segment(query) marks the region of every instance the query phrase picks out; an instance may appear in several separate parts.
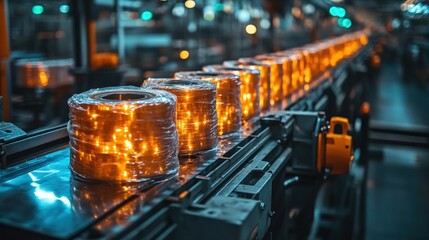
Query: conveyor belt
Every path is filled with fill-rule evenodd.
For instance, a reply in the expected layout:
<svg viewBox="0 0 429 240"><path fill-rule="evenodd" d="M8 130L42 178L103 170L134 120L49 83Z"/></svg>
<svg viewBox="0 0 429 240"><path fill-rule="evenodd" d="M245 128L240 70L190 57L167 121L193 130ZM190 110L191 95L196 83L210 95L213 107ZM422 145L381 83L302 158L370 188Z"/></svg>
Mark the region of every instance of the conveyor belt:
<svg viewBox="0 0 429 240"><path fill-rule="evenodd" d="M68 168L69 160L69 148L65 147L22 164L1 171L0 200L0 230L3 236L18 238L58 238L63 239L76 238L150 238L154 237L167 238L177 234L177 224L180 220L172 221L171 216L175 216L174 211L193 211L182 207L198 204L215 204L209 199L232 194L243 181L249 181L255 186L261 181L263 174L254 180L238 177L246 176L256 168L260 168L279 179L286 163L291 157L293 149L283 145L278 145L268 127L261 127L258 122L245 131L241 139L231 142L225 141L221 146L222 156L209 159L182 159L182 163L179 178L151 186L145 185L120 188L114 185L84 183L74 180ZM294 93L282 103L281 109L321 111L326 107L328 100L324 94L326 89L332 86L331 73L325 73L312 81L308 91L302 90ZM264 233L269 225L259 225L258 231ZM268 215L273 213L263 211L270 208L260 207L262 212L258 213ZM342 72L349 62L345 61L339 68ZM251 202L243 202L244 206L253 207ZM265 197L271 197L272 190ZM261 188L267 185L261 184Z"/></svg>

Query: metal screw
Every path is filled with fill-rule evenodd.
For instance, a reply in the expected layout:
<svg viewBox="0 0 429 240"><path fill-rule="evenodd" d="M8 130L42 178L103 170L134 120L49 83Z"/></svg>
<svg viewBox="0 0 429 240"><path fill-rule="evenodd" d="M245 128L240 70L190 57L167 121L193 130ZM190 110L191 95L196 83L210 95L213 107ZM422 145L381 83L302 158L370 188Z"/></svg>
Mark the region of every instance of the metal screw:
<svg viewBox="0 0 429 240"><path fill-rule="evenodd" d="M264 202L260 202L260 209L263 210L265 209L265 203Z"/></svg>

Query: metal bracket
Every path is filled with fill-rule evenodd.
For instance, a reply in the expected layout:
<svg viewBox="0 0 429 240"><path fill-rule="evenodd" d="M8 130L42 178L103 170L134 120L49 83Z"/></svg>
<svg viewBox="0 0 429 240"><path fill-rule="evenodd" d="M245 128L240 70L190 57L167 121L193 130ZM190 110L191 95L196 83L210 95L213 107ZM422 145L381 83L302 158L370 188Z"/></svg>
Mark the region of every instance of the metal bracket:
<svg viewBox="0 0 429 240"><path fill-rule="evenodd" d="M289 137L293 130L293 126L295 122L292 116L286 112L276 112L274 113L266 116L262 118L261 118L260 122L262 127L269 127L271 133L275 139L283 143L287 141Z"/></svg>
<svg viewBox="0 0 429 240"><path fill-rule="evenodd" d="M6 149L4 149L3 145L8 142L19 139L27 135L28 134L13 124L11 123L4 122L0 122L0 152L1 162L0 169L4 169L7 165L6 160Z"/></svg>

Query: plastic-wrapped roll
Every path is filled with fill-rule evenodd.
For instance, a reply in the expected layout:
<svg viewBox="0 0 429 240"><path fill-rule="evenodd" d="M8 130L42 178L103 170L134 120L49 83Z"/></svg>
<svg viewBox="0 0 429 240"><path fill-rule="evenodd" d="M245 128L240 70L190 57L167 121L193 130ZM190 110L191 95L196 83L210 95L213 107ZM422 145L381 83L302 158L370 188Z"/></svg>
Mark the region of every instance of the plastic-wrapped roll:
<svg viewBox="0 0 429 240"><path fill-rule="evenodd" d="M218 141L217 136L217 124L216 101L216 85L210 82L198 80L174 79L149 78L142 87L167 91L177 96L177 125L179 140L179 155L186 156L205 154L217 150Z"/></svg>
<svg viewBox="0 0 429 240"><path fill-rule="evenodd" d="M228 67L221 65L211 65L203 67L203 71L210 72L218 72L231 73L236 75L240 77L241 84L240 89L240 99L242 106L242 116L243 120L247 121L254 117L259 116L260 112L260 108L259 104L260 100L260 75L259 71L254 69L242 67Z"/></svg>
<svg viewBox="0 0 429 240"><path fill-rule="evenodd" d="M286 56L291 56L294 60L292 61L298 61L296 66L297 67L293 66L293 70L294 72L299 71L298 76L299 74L299 85L300 87L304 85L305 83L310 81L311 77L310 72L310 62L311 62L308 50L304 48L294 48L279 54L286 54Z"/></svg>
<svg viewBox="0 0 429 240"><path fill-rule="evenodd" d="M308 49L306 48L297 48L299 49L292 50L292 52L301 57L299 63L301 75L300 81L300 85L305 85L303 84L309 83L312 77L310 68L312 60L316 62L312 65L314 66L318 66L319 64L316 59L311 59L311 57Z"/></svg>
<svg viewBox="0 0 429 240"><path fill-rule="evenodd" d="M168 179L176 175L178 171L178 141L175 121L176 117L176 97L168 92L130 87L112 87L91 90L71 97L68 102L70 109L70 120L68 130L70 138L70 147L71 151L70 168L76 176L85 180L125 182L159 181Z"/></svg>
<svg viewBox="0 0 429 240"><path fill-rule="evenodd" d="M304 79L301 68L302 68L302 60L301 56L295 53L288 53L282 52L284 53L277 53L277 56L281 57L283 59L287 62L288 76L288 82L289 82L288 86L288 91L284 92L287 95L296 90L301 86L301 83Z"/></svg>
<svg viewBox="0 0 429 240"><path fill-rule="evenodd" d="M181 79L198 80L202 80L210 82L216 85L216 104L218 124L218 134L220 138L232 137L240 135L242 112L241 112L240 89L240 80L238 76L233 74L220 73L216 72L211 73L199 71L193 72L181 72L175 73L175 78Z"/></svg>
<svg viewBox="0 0 429 240"><path fill-rule="evenodd" d="M305 83L309 83L312 79L318 75L323 71L324 71L323 60L321 56L322 50L323 49L319 46L314 44L305 48L306 50L303 52L307 52L306 65L306 70L310 76L305 79Z"/></svg>
<svg viewBox="0 0 429 240"><path fill-rule="evenodd" d="M274 61L281 61L282 63L282 71L283 75L282 84L282 99L286 97L291 92L293 88L292 75L292 60L290 57L276 53L276 54L257 55L257 59L262 59Z"/></svg>
<svg viewBox="0 0 429 240"><path fill-rule="evenodd" d="M260 73L260 109L263 111L269 110L270 104L270 65L255 60L241 59L243 60L235 61L226 61L222 64L229 67L247 67L258 70Z"/></svg>
<svg viewBox="0 0 429 240"><path fill-rule="evenodd" d="M261 62L270 65L270 105L273 107L277 104L282 101L283 97L283 92L282 88L283 80L283 66L282 68L283 62L279 59L274 58L270 57L266 57L265 55L261 55L256 58L256 59Z"/></svg>

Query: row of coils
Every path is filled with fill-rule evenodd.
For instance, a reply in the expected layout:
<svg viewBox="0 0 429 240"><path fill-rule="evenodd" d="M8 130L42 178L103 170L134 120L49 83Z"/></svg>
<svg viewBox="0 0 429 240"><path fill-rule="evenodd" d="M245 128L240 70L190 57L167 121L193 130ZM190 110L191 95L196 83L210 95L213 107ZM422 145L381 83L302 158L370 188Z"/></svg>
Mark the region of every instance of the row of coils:
<svg viewBox="0 0 429 240"><path fill-rule="evenodd" d="M219 138L240 136L241 125L251 121L266 111L281 109L279 103L294 91L309 83L316 76L331 67L335 67L341 60L351 56L367 43L367 32L363 31L296 49L257 56L253 58L245 58L234 61L227 61L222 65L214 65L204 66L203 71L177 72L173 78L151 78L145 81L141 87L115 87L91 90L69 98L70 118L68 129L70 138L71 158L70 166L73 173L80 178L87 180L126 182L159 181L168 179L178 174L179 165L178 156L193 156L217 151Z"/></svg>

